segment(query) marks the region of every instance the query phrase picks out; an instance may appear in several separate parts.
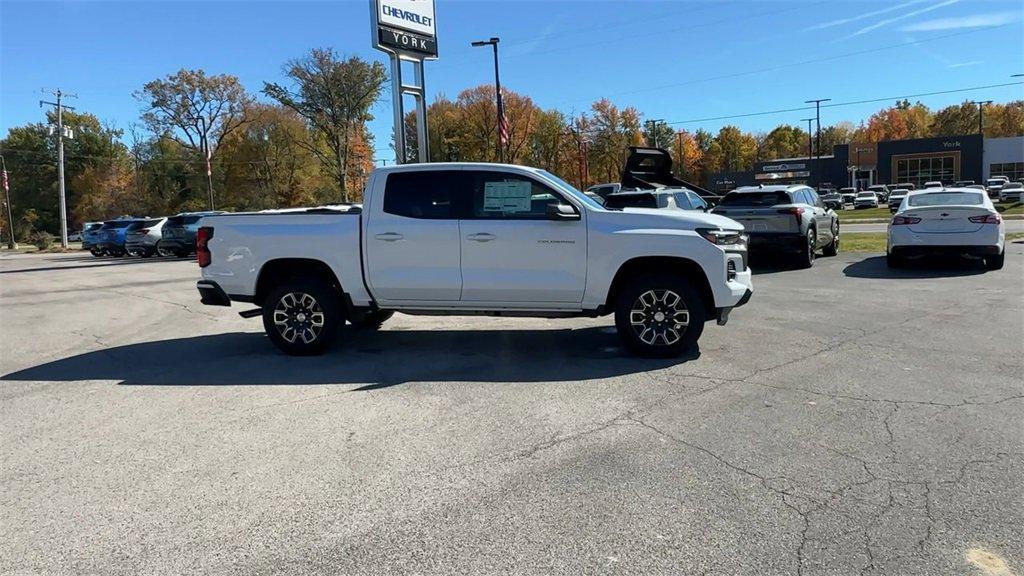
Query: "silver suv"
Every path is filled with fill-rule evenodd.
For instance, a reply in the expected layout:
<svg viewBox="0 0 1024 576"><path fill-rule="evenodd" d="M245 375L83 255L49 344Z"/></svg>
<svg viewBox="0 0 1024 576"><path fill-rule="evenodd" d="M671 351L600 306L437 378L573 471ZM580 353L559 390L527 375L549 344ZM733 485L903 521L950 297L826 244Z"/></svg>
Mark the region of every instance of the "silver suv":
<svg viewBox="0 0 1024 576"><path fill-rule="evenodd" d="M167 255L162 246L162 228L168 218L153 218L136 221L129 225L125 234L125 248L128 253L143 257L149 257L159 253L162 256Z"/></svg>
<svg viewBox="0 0 1024 576"><path fill-rule="evenodd" d="M813 189L804 185L761 185L738 188L726 194L712 212L728 217L743 224L748 235L750 250L766 249L793 254L801 268L813 266L816 251L821 250L824 256L835 256L839 250L839 218L833 210L825 207L821 199Z"/></svg>

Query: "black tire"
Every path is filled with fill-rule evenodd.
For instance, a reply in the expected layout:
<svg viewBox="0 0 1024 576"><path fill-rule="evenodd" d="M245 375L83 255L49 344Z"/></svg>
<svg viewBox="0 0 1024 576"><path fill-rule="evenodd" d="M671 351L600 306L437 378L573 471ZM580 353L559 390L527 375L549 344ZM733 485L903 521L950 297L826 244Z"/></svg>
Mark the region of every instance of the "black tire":
<svg viewBox="0 0 1024 576"><path fill-rule="evenodd" d="M368 313L361 319L357 320L351 322L352 326L358 330L375 331L380 329L384 323L394 315L394 311L382 310Z"/></svg>
<svg viewBox="0 0 1024 576"><path fill-rule="evenodd" d="M815 228L809 228L806 237L806 245L803 251L798 255L797 264L799 268L804 269L812 267L815 259L816 245L816 237L817 233Z"/></svg>
<svg viewBox="0 0 1024 576"><path fill-rule="evenodd" d="M94 247L90 249L90 253L95 257L100 257L104 256L104 251L98 248Z"/></svg>
<svg viewBox="0 0 1024 576"><path fill-rule="evenodd" d="M695 346L703 330L706 317L705 305L700 295L685 278L670 274L651 274L640 276L632 280L619 292L615 306L615 319L617 331L625 346L631 352L640 356L661 358L676 357ZM680 334L679 324L672 324L673 319L678 319L679 313L684 311L680 306L684 308L688 316ZM633 320L641 320L640 314L644 315L642 320L634 325ZM678 297L678 301L672 302L672 294Z"/></svg>
<svg viewBox="0 0 1024 576"><path fill-rule="evenodd" d="M155 250L156 254L161 257L166 257L172 255L172 253L163 249L161 245L163 241L158 241L156 245Z"/></svg>
<svg viewBox="0 0 1024 576"><path fill-rule="evenodd" d="M179 258L186 258L190 255L190 251L186 250L174 250L174 255Z"/></svg>
<svg viewBox="0 0 1024 576"><path fill-rule="evenodd" d="M889 268L901 268L905 266L905 260L900 256L892 252L887 252L886 257L886 263Z"/></svg>
<svg viewBox="0 0 1024 576"><path fill-rule="evenodd" d="M139 256L143 258L150 258L155 252L155 250L151 250L143 249L138 252Z"/></svg>
<svg viewBox="0 0 1024 576"><path fill-rule="evenodd" d="M1005 250L998 255L988 256L985 257L985 265L988 270L999 270L1003 268L1004 264L1005 254Z"/></svg>
<svg viewBox="0 0 1024 576"><path fill-rule="evenodd" d="M823 256L832 257L838 255L840 248L840 242L839 225L837 221L833 226L832 232L833 234L833 241L822 249Z"/></svg>
<svg viewBox="0 0 1024 576"><path fill-rule="evenodd" d="M338 294L325 283L316 278L292 278L270 290L263 304L263 322L266 333L273 343L286 354L298 356L318 355L324 352L335 339L340 325L344 323L344 315ZM323 315L317 330L317 315Z"/></svg>

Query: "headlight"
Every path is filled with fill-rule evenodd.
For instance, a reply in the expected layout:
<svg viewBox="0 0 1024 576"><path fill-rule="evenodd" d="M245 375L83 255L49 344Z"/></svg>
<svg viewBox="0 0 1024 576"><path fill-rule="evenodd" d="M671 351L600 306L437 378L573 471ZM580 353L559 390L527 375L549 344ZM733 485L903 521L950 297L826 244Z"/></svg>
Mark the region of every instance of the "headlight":
<svg viewBox="0 0 1024 576"><path fill-rule="evenodd" d="M711 243L722 246L733 246L746 245L748 239L747 235L740 231L734 230L708 229L696 229L696 232Z"/></svg>

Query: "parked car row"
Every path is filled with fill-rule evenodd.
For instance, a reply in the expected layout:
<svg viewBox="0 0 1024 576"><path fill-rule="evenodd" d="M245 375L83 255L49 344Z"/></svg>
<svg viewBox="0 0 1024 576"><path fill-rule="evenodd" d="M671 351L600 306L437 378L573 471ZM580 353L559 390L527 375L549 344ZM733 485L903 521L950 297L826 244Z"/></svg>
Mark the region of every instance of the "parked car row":
<svg viewBox="0 0 1024 576"><path fill-rule="evenodd" d="M203 216L224 213L219 211L183 213L175 216L152 218L122 217L102 222L86 222L81 233L83 249L97 257L106 256L120 257L131 255L147 258L155 255L185 257L195 252L196 236L200 220Z"/></svg>

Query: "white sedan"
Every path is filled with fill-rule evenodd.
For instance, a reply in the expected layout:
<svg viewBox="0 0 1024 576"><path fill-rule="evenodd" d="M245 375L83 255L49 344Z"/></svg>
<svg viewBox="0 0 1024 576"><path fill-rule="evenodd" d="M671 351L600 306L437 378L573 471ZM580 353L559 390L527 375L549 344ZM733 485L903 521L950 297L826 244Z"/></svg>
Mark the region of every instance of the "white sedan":
<svg viewBox="0 0 1024 576"><path fill-rule="evenodd" d="M876 193L868 191L864 191L857 194L854 200L854 209L869 208L877 208L879 205L879 199Z"/></svg>
<svg viewBox="0 0 1024 576"><path fill-rule="evenodd" d="M904 199L888 227L887 238L887 262L890 267L900 267L908 258L932 254L950 254L974 256L983 258L988 269L997 270L1004 266L1004 222L985 192L969 188L943 188L911 191Z"/></svg>

